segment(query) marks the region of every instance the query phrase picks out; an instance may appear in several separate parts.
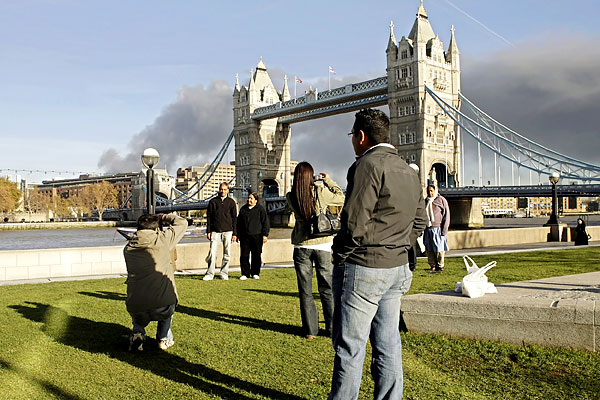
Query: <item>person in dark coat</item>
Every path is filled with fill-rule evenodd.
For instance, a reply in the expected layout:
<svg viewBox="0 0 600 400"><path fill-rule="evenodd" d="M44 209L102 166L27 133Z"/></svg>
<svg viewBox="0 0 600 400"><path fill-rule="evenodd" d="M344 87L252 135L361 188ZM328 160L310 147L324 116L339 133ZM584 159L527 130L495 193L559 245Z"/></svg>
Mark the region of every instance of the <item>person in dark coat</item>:
<svg viewBox="0 0 600 400"><path fill-rule="evenodd" d="M219 195L210 200L207 210L207 237L210 241L210 247L209 254L207 258L208 266L206 273L202 279L206 281L214 279L218 249L221 243L223 246L223 254L222 263L220 271L220 278L224 280L228 280L229 263L231 247L231 243L236 241L236 229L237 207L235 201L228 196L229 191L229 187L228 183L222 182L219 188Z"/></svg>
<svg viewBox="0 0 600 400"><path fill-rule="evenodd" d="M258 194L255 192L248 194L247 204L241 207L240 211L237 218L237 239L240 244L240 263L242 275L240 277L241 281L250 278L259 279L262 262L261 254L263 245L267 242L270 227L268 218L265 208L258 203Z"/></svg>
<svg viewBox="0 0 600 400"><path fill-rule="evenodd" d="M575 229L576 235L575 240L575 244L576 246L583 245L587 245L589 244L589 240L588 235L586 231L586 225L582 218L578 218L577 223L577 225Z"/></svg>

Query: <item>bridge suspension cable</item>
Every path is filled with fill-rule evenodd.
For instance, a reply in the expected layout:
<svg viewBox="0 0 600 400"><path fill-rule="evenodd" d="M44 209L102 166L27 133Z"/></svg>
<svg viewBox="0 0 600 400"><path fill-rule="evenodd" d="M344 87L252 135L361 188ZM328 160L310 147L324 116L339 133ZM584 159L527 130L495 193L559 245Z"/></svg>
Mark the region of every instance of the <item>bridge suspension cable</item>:
<svg viewBox="0 0 600 400"><path fill-rule="evenodd" d="M234 131L232 130L225 142L209 166L195 183L185 192L179 190L174 187L172 189L176 196L174 199L169 200L169 203L180 201L197 201L199 200L192 197L197 195L204 187L212 177L218 168L218 167L225 155L234 137Z"/></svg>
<svg viewBox="0 0 600 400"><path fill-rule="evenodd" d="M563 178L594 182L600 181L600 167L562 154L541 145L525 137L495 120L476 106L460 93L459 98L463 102L462 107L466 112L460 111L448 103L427 86L424 86L426 90L447 115L452 119L467 133L477 141L478 145L482 145L501 157L520 167L542 174L548 175L554 172L560 173ZM467 113L473 114L474 118L469 117Z"/></svg>

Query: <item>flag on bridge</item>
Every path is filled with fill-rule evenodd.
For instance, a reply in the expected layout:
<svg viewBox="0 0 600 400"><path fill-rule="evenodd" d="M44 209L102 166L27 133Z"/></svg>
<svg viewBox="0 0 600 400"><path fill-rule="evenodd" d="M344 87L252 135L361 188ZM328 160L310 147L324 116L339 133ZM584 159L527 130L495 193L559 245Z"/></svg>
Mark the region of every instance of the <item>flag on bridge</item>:
<svg viewBox="0 0 600 400"><path fill-rule="evenodd" d="M300 78L296 76L295 79L296 82L301 83L303 82Z"/></svg>
<svg viewBox="0 0 600 400"><path fill-rule="evenodd" d="M336 74L335 70L330 66L329 67L329 72L335 74Z"/></svg>

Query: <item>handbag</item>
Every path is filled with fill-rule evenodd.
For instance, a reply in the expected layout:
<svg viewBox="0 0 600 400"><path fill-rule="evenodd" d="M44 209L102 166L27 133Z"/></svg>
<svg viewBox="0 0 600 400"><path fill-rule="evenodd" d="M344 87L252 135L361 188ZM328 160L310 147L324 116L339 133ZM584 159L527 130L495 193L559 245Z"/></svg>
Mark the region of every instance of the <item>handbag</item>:
<svg viewBox="0 0 600 400"><path fill-rule="evenodd" d="M319 213L312 216L309 221L311 236L316 237L320 237L329 236L337 233L341 228L341 222L338 216L333 214L326 206L324 211L318 197L318 191L315 187L315 203L318 204L319 209Z"/></svg>

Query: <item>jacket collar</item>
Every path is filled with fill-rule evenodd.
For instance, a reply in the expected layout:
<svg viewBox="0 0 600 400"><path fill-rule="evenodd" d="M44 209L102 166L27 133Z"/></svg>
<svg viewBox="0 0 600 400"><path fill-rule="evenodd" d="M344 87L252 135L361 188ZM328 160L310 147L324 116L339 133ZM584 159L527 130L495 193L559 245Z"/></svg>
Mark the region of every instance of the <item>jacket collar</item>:
<svg viewBox="0 0 600 400"><path fill-rule="evenodd" d="M395 154L397 154L397 149L392 145L388 143L380 143L378 144L373 146L366 150L360 157L356 157L357 160L361 158L366 155L375 151L382 151L389 152Z"/></svg>

